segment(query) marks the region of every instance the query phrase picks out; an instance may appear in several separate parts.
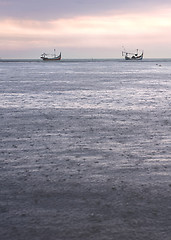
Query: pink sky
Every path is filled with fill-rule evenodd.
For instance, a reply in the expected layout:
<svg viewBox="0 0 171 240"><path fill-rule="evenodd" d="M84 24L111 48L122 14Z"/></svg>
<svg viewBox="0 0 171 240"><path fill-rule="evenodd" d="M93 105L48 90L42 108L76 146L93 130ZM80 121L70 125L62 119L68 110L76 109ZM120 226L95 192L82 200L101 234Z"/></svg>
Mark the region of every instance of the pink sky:
<svg viewBox="0 0 171 240"><path fill-rule="evenodd" d="M171 48L170 44L171 36L171 5L164 5L146 10L136 11L124 11L109 9L104 12L100 12L94 15L90 12L89 14L84 13L80 14L73 14L73 16L65 16L41 19L29 16L25 18L7 15L0 18L0 58L39 58L42 52L51 52L55 47L58 52L62 52L63 58L121 58L122 45L128 50L143 49L147 58L164 57L168 58L171 57ZM0 1L0 5L8 3L8 0L6 1Z"/></svg>

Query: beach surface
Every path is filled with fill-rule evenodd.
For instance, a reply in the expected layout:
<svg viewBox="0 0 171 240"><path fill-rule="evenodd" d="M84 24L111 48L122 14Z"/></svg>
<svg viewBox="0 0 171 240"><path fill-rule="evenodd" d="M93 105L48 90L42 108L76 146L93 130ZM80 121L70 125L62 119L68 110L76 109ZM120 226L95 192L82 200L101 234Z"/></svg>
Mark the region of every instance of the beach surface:
<svg viewBox="0 0 171 240"><path fill-rule="evenodd" d="M171 164L170 160L171 144L171 120L170 101L171 85L169 77L171 73L171 63L162 63L164 70L158 67L154 62L133 66L126 62L120 69L116 63L100 63L70 63L56 66L52 64L46 65L42 63L11 63L10 67L14 71L9 74L9 63L4 63L0 67L1 84L0 127L1 148L0 161L0 239L5 240L99 240L145 240L170 240L171 234ZM143 66L143 76L141 80L137 77ZM150 70L153 77L149 77ZM125 73L122 72L125 65Z"/></svg>

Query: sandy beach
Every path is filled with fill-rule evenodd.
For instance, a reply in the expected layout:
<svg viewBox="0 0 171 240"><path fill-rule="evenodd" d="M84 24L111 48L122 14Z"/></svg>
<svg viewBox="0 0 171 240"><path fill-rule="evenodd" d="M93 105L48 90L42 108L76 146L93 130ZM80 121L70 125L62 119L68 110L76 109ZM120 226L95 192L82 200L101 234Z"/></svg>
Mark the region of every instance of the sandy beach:
<svg viewBox="0 0 171 240"><path fill-rule="evenodd" d="M162 240L170 240L171 234L171 209L170 202L171 198L170 153L170 121L171 117L169 108L146 108L142 109L134 108L125 109L105 108L83 108L51 107L43 108L9 107L10 106L0 108L0 134L1 138L0 171L0 213L1 217L0 230L0 239L5 240L112 240Z"/></svg>

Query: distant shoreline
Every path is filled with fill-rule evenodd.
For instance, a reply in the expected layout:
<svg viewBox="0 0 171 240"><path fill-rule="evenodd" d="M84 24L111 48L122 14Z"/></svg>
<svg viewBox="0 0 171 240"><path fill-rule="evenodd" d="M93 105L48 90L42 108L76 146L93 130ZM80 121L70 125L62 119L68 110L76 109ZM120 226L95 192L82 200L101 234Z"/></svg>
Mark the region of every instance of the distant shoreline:
<svg viewBox="0 0 171 240"><path fill-rule="evenodd" d="M58 61L54 63L67 62L105 62L103 61L108 62L131 62L121 58L107 58L101 59L91 58L87 59L89 58L85 59L63 59L59 61ZM43 60L39 59L5 59L1 58L0 61L1 62L41 62L39 63L44 62ZM146 58L144 59L138 62L167 62L171 62L171 58ZM132 62L136 62L138 61L130 61ZM53 62L55 61L51 61L51 63Z"/></svg>

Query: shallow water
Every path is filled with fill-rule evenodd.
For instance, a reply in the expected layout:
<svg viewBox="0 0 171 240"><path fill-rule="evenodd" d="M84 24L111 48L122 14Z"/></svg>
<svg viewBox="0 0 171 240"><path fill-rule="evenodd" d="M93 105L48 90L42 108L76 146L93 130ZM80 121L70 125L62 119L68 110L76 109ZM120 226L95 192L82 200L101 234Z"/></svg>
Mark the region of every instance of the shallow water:
<svg viewBox="0 0 171 240"><path fill-rule="evenodd" d="M1 84L0 93L0 107L11 108L52 108L88 108L130 110L148 110L161 109L166 110L170 108L171 84L171 62L133 62L115 61L107 62L61 62L55 63L33 62L10 62L0 63L0 80Z"/></svg>
<svg viewBox="0 0 171 240"><path fill-rule="evenodd" d="M2 220L0 227L0 238L4 240L57 239L70 239L95 240L110 239L151 240L170 239L170 191L171 163L170 159L171 145L171 61L154 60L138 62L112 61L62 61L57 63L33 62L0 62L0 188L1 192L0 209Z"/></svg>
<svg viewBox="0 0 171 240"><path fill-rule="evenodd" d="M87 149L91 152L90 155L95 155L95 158L103 158L102 165L105 161L110 166L111 159L113 153L119 155L115 161L115 166L123 167L129 162L129 166L134 166L138 163L149 165L161 163L170 167L170 158L169 151L170 147L171 105L171 61L159 61L154 61L129 62L125 61L76 61L51 63L45 62L0 62L0 80L1 84L0 93L1 123L4 130L3 124L8 123L12 128L11 133L14 139L18 137L17 134L23 135L30 131L33 137L39 123L41 129L37 140L41 146L43 139L42 134L51 136L48 145L51 149L55 140L60 144L60 148L64 150L70 148L75 151L82 152ZM57 130L59 134L62 129L66 130L65 135L58 136L52 134ZM81 136L83 137L80 147L84 149L76 149L76 144ZM109 152L110 157L103 157L102 149ZM2 142L6 145L9 139L5 138ZM23 130L18 129L23 125ZM30 123L32 127L27 127ZM48 129L50 124L51 130Z"/></svg>

